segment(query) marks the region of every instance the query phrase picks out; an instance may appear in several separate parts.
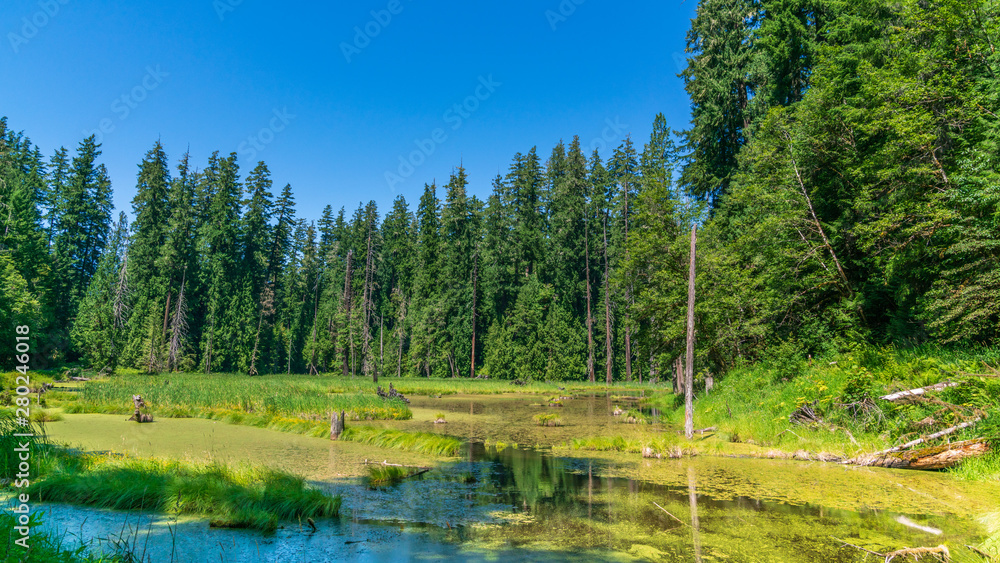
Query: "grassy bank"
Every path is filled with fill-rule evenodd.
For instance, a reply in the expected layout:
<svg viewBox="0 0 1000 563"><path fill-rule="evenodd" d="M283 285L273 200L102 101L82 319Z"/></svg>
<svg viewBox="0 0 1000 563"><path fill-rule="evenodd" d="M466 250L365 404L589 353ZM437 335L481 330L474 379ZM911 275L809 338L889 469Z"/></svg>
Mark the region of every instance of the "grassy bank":
<svg viewBox="0 0 1000 563"><path fill-rule="evenodd" d="M1000 456L995 452L1000 446L1000 378L971 376L990 371L989 366L997 366L998 352L986 350L961 353L927 349L905 350L868 348L821 360L793 357L738 368L726 374L710 393L696 393L695 428L716 427L714 439L725 443L788 452L831 453L844 458L889 448L975 418L983 419L974 426L949 435L951 441L982 437L992 442L994 453L972 461L954 470L957 475L974 479L1000 479ZM666 393L647 400L646 404L663 410L667 419L678 427L684 423L683 399ZM889 402L878 398L890 393L949 381L958 385L906 401ZM698 449L747 452L747 448L726 448L699 438Z"/></svg>
<svg viewBox="0 0 1000 563"><path fill-rule="evenodd" d="M40 475L27 490L33 500L44 502L59 502L122 510L138 510L197 515L210 518L213 526L247 528L274 531L279 521L311 517L332 517L338 514L341 501L339 496L330 496L306 486L303 479L286 473L265 468L248 466L234 468L218 464L195 464L171 460L145 459L99 454L77 454L54 448L42 458Z"/></svg>
<svg viewBox="0 0 1000 563"><path fill-rule="evenodd" d="M48 400L52 405L61 404L67 413L132 414L132 394L142 395L154 416L171 418L182 417L198 417L308 434L328 425L331 412L345 411L351 420L408 419L413 415L404 402L397 400L385 400L375 395L356 392L331 394L327 390L329 379L279 375L256 377L227 374L198 374L187 373L158 375L120 375L86 383L76 398L65 393Z"/></svg>

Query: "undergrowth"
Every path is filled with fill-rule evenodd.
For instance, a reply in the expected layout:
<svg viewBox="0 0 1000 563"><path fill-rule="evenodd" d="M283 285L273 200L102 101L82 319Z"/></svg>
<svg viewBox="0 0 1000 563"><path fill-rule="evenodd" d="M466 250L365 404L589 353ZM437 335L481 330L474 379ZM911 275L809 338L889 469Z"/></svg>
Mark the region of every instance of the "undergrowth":
<svg viewBox="0 0 1000 563"><path fill-rule="evenodd" d="M1000 354L987 349L971 351L967 354L923 348L914 350L863 347L849 353L813 360L798 358L760 362L754 365L735 368L720 379L711 393L697 392L695 408L695 427L717 427L717 436L724 441L778 448L836 452L845 456L888 448L963 422L982 418L976 425L948 436L953 441L983 436L996 442L1000 436L1000 377L971 377L965 374L989 372L988 364L996 367ZM647 400L648 405L663 409L666 420L678 426L683 423L683 403L673 394L664 393ZM878 398L893 392L927 386L946 381L959 382L958 386L930 393L911 401L889 402ZM979 460L968 472L996 472L996 461Z"/></svg>

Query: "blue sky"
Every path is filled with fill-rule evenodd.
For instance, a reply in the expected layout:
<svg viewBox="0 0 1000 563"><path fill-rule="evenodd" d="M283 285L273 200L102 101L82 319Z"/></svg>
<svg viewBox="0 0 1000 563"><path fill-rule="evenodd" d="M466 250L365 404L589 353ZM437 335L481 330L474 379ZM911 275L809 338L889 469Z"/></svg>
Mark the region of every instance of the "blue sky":
<svg viewBox="0 0 1000 563"><path fill-rule="evenodd" d="M189 147L195 166L202 168L213 150L238 153L243 176L261 159L268 163L277 190L291 182L302 218L316 219L325 204L354 210L360 201L375 200L383 214L400 193L415 207L425 182L445 183L452 168L463 162L470 177L470 192L484 199L497 172L505 172L514 154L537 145L543 160L559 140L579 135L585 148L601 148L605 156L629 133L639 148L647 140L655 113L662 112L675 130L688 127L690 105L677 74L683 64L685 36L696 2L573 0L438 2L415 0L365 0L318 7L309 2L265 2L261 0L92 1L74 0L5 0L0 8L0 64L4 85L0 90L0 115L6 115L12 128L25 131L48 157L59 145L73 149L91 131L101 131L103 161L111 174L117 209L130 211L139 161L157 139L161 139L173 164Z"/></svg>

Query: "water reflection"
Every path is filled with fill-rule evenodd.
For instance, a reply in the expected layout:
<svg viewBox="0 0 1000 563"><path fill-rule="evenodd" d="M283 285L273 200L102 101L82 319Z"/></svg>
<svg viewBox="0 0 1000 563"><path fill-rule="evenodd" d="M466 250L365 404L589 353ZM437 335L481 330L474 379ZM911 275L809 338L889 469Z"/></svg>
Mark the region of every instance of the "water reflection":
<svg viewBox="0 0 1000 563"><path fill-rule="evenodd" d="M293 522L269 536L246 531L210 529L205 522L54 505L47 507L46 526L73 542L75 537L129 536L142 545L150 561L314 561L337 560L388 561L433 559L443 561L608 561L613 560L712 561L861 561L864 554L837 543L836 537L880 551L907 546L981 543L984 528L972 518L896 513L877 511L845 511L819 505L770 502L749 496L714 497L715 488L700 485L715 479L712 469L687 461L661 465L664 471L677 471L676 484L664 484L614 476L616 461L559 457L546 450L489 447L473 442L460 460L393 487L370 491L353 478L316 483L344 494L342 518L319 523L320 532L313 533ZM113 551L114 543L102 542L93 547Z"/></svg>

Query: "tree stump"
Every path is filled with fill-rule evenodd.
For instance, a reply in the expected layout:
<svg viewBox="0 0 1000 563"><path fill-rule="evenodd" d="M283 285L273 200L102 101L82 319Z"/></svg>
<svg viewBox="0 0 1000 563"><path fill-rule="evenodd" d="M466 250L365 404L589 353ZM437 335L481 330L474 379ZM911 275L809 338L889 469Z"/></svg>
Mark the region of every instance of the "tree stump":
<svg viewBox="0 0 1000 563"><path fill-rule="evenodd" d="M341 411L339 414L335 412L331 414L331 421L330 440L338 440L344 430L345 424L345 412Z"/></svg>
<svg viewBox="0 0 1000 563"><path fill-rule="evenodd" d="M143 414L140 412L140 408L148 406L146 404L140 395L133 395L133 401L135 408L133 416L127 420L130 421L135 421L139 423L148 423L153 421L152 415L147 414Z"/></svg>

